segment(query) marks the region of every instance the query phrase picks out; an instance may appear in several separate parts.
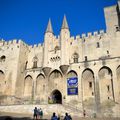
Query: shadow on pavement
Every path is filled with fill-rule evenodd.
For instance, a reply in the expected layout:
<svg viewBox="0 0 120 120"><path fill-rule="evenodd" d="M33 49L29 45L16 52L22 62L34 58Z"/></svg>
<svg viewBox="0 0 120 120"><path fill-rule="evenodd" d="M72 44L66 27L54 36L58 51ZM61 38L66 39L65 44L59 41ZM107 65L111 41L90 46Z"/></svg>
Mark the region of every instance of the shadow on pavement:
<svg viewBox="0 0 120 120"><path fill-rule="evenodd" d="M4 116L0 116L0 120L35 120L29 117L16 117ZM44 120L49 120L47 119L41 119Z"/></svg>

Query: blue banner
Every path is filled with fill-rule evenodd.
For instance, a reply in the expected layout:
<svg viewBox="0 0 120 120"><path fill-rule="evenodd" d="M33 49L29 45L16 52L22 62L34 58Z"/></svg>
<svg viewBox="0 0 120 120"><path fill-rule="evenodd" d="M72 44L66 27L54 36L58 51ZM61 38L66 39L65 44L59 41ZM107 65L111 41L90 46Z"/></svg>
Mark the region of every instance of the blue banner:
<svg viewBox="0 0 120 120"><path fill-rule="evenodd" d="M73 78L68 78L67 81L67 94L70 95L78 95L78 78L76 77L71 77Z"/></svg>

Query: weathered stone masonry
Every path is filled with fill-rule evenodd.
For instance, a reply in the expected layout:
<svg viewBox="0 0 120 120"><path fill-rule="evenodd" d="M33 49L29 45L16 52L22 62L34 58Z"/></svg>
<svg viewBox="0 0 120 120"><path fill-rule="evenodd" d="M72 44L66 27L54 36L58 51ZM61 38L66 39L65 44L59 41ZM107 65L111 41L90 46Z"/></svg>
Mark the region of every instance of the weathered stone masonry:
<svg viewBox="0 0 120 120"><path fill-rule="evenodd" d="M28 45L21 40L15 40L9 41L1 40L0 43L0 104L29 104L33 103L46 104L52 102L52 95L59 93L58 102L63 104L67 103L71 103L78 104L82 108L90 109L98 111L101 111L103 107L112 108L120 104L120 21L120 15L119 7L120 3L118 0L118 4L113 6L107 7L104 10L107 29L105 33L103 30L97 32L79 35L75 37L71 36L68 24L65 16L64 15L63 23L61 28L60 35L56 37L53 32L51 21L50 19L44 36L44 43L32 46ZM73 77L78 77L78 95L67 95L67 79Z"/></svg>

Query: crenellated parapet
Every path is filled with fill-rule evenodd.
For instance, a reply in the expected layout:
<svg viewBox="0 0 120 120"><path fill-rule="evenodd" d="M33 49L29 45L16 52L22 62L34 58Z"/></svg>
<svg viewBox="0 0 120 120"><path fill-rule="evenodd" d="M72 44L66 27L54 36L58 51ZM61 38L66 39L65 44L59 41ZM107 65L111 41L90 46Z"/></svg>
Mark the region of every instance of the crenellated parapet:
<svg viewBox="0 0 120 120"><path fill-rule="evenodd" d="M1 44L1 47L4 46L2 47L7 46L16 45L20 45L29 46L24 42L22 41L24 40L18 39L20 40L15 39L7 41L6 41L2 39L1 42L2 46Z"/></svg>
<svg viewBox="0 0 120 120"><path fill-rule="evenodd" d="M81 35L81 38L88 38L92 37L92 38L104 35L105 34L106 34L104 30L99 30L101 31L89 32L86 34L85 33Z"/></svg>
<svg viewBox="0 0 120 120"><path fill-rule="evenodd" d="M34 49L39 49L44 45L40 44L29 45L24 42L22 41L24 40L18 39L20 40L15 39L7 41L6 41L2 39L0 41L0 47L4 47L9 46L7 47L14 46L18 46L16 45L21 46L22 45L28 48L29 50Z"/></svg>
<svg viewBox="0 0 120 120"><path fill-rule="evenodd" d="M72 35L71 39L78 40L83 40L91 38L101 37L107 33L103 30L99 30L101 31L90 32L81 34L82 35L78 35L74 37Z"/></svg>
<svg viewBox="0 0 120 120"><path fill-rule="evenodd" d="M33 50L38 49L39 49L43 47L43 44L39 44L41 43L37 44L36 44L28 46L29 48L29 50L35 49Z"/></svg>

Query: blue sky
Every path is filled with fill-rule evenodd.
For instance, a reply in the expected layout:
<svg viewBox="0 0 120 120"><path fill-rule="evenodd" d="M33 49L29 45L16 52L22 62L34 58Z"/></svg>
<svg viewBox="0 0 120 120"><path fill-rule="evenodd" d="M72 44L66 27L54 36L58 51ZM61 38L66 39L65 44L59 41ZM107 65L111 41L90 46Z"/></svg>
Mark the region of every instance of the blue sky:
<svg viewBox="0 0 120 120"><path fill-rule="evenodd" d="M113 5L117 3L117 0L0 0L0 39L2 38L6 40L18 39L22 39L28 44L35 44L42 43L44 38L44 35L48 21L49 18L51 18L53 28L54 32L55 35L59 35L60 30L64 14L67 14L66 15L71 33L71 36L81 35L83 33L91 32L102 29L105 29L105 22L103 9L106 5L107 6Z"/></svg>

